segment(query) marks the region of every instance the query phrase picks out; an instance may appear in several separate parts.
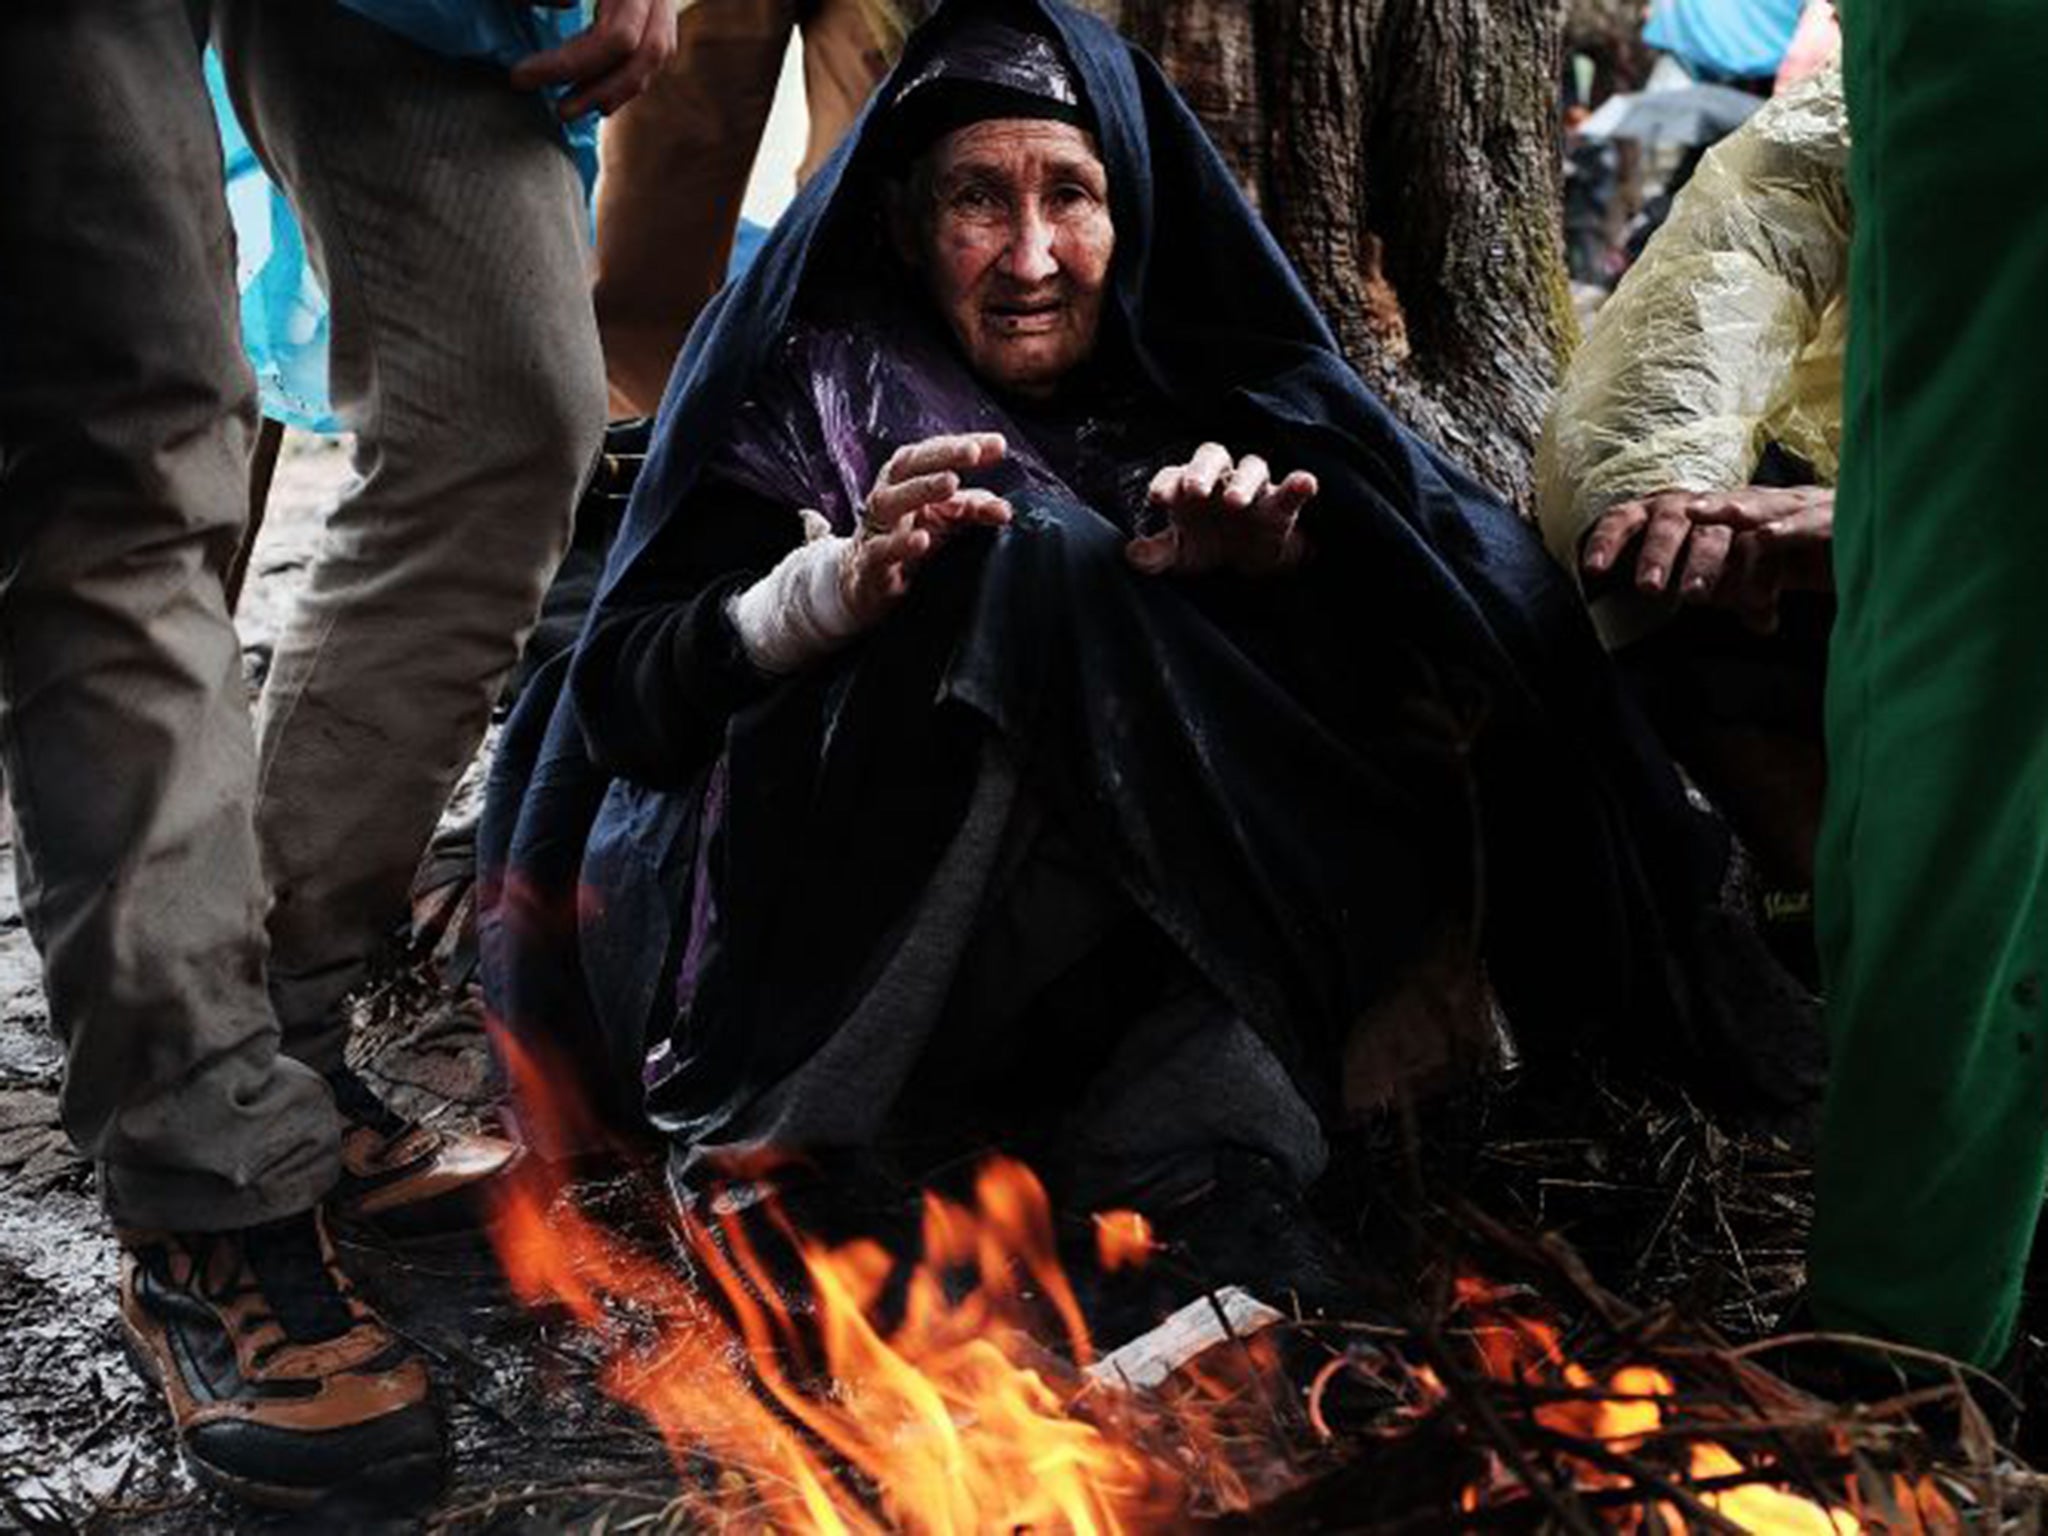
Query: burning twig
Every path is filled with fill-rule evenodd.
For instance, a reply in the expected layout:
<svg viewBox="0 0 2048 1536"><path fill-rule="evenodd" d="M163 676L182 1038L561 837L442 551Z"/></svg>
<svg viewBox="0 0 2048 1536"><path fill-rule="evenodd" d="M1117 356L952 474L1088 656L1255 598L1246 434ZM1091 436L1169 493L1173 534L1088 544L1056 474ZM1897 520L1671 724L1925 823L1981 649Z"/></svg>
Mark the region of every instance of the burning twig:
<svg viewBox="0 0 2048 1536"><path fill-rule="evenodd" d="M1481 1385L1462 1368L1431 1327L1417 1330L1414 1338L1430 1368L1447 1389L1453 1406L1512 1470L1521 1486L1542 1503L1563 1529L1577 1536L1596 1536L1597 1528L1574 1488L1544 1476Z"/></svg>
<svg viewBox="0 0 2048 1536"><path fill-rule="evenodd" d="M1576 1460L1591 1463L1628 1480L1627 1488L1606 1490L1621 1497L1623 1503L1664 1503L1675 1507L1710 1530L1741 1536L1744 1529L1701 1500L1700 1491L1707 1483L1735 1488L1754 1485L1760 1481L1758 1474L1747 1471L1699 1480L1690 1487L1674 1482L1635 1458L1599 1440L1563 1433L1535 1421L1527 1431L1542 1442Z"/></svg>

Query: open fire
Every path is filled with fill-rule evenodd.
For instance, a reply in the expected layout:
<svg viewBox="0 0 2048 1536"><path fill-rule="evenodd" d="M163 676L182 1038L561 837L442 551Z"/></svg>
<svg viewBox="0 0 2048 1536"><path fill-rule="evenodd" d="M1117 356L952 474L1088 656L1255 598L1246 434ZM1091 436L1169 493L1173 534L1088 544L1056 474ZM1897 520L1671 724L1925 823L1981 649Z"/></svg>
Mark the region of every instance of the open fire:
<svg viewBox="0 0 2048 1536"><path fill-rule="evenodd" d="M543 1204L529 1187L510 1196L499 1234L510 1278L524 1300L563 1304L586 1326L615 1333L621 1303L655 1321L651 1340L614 1356L605 1386L650 1419L681 1464L708 1461L724 1469L733 1514L814 1532L1040 1530L1104 1533L1150 1529L1169 1523L1181 1504L1180 1478L1084 1405L1091 1349L1072 1291L1054 1262L1051 1217L1038 1183L1019 1164L994 1162L981 1174L971 1206L925 1197L921 1262L886 1308L894 1261L870 1241L829 1248L783 1230L801 1258L801 1312L737 1216L686 1233L688 1248L716 1292L714 1301L563 1206Z"/></svg>
<svg viewBox="0 0 2048 1536"><path fill-rule="evenodd" d="M1961 1520L1932 1483L1892 1479L1875 1511L1852 1480L1842 1483L1843 1507L1833 1507L1760 1477L1770 1464L1743 1460L1699 1425L1686 1426L1678 1385L1665 1370L1629 1364L1600 1377L1566 1355L1555 1327L1517 1311L1512 1294L1473 1278L1460 1278L1455 1287L1457 1309L1489 1382L1507 1385L1528 1404L1528 1417L1581 1494L1620 1493L1625 1497L1610 1521L1618 1530L1684 1532L1716 1519L1739 1530L1782 1536L1840 1536L1870 1530L1894 1533L1958 1530ZM1469 1512L1528 1497L1525 1480L1496 1457L1489 1457L1488 1476L1465 1489L1464 1506ZM1644 1489L1644 1477L1669 1466L1669 1483L1685 1504ZM1648 1463L1637 1455L1662 1440L1677 1448L1677 1454Z"/></svg>
<svg viewBox="0 0 2048 1536"><path fill-rule="evenodd" d="M560 1307L611 1345L603 1386L658 1429L686 1476L715 1467L711 1499L722 1514L746 1526L821 1532L1140 1531L1172 1524L1185 1499L1180 1473L1119 1423L1119 1394L1087 1376L1096 1356L1073 1289L1059 1261L1051 1208L1036 1178L1016 1162L993 1161L980 1172L968 1201L923 1197L917 1262L907 1273L878 1241L820 1244L768 1207L723 1210L704 1223L680 1220L681 1262L655 1257L589 1220L537 1171L510 1187L492 1234L514 1292L528 1304ZM1105 1270L1140 1263L1151 1239L1142 1217L1110 1212L1096 1221L1095 1241ZM523 1117L559 1121L575 1108L559 1105L547 1079L508 1048Z"/></svg>
<svg viewBox="0 0 2048 1536"><path fill-rule="evenodd" d="M1933 1486L1894 1478L1875 1492L1836 1470L1823 1486L1758 1425L1690 1417L1672 1376L1646 1364L1597 1373L1566 1356L1557 1331L1500 1288L1462 1279L1435 1344L1456 1354L1462 1393L1404 1351L1331 1344L1305 1391L1291 1381L1273 1332L1211 1350L1163 1387L1141 1389L1097 1361L1075 1288L1061 1264L1049 1201L1028 1168L997 1158L982 1168L967 1199L924 1195L916 1254L906 1258L867 1238L831 1246L809 1236L768 1205L680 1223L680 1255L655 1255L591 1220L536 1171L509 1190L493 1234L511 1285L525 1303L561 1309L606 1342L605 1390L643 1415L664 1439L700 1514L738 1528L832 1533L1133 1532L1181 1529L1212 1513L1259 1513L1262 1491L1297 1485L1350 1450L1434 1437L1437 1465L1456 1465L1442 1526L1537 1523L1540 1480L1564 1489L1613 1530L1664 1532L1728 1528L1790 1535L1955 1530L1961 1522ZM1386 1406L1349 1447L1321 1412L1335 1379L1360 1370L1372 1376ZM1115 1212L1096 1217L1094 1261L1105 1274L1145 1264L1153 1241L1141 1216ZM1511 1419L1529 1448L1509 1456L1469 1424L1475 1387L1495 1419ZM556 1114L514 1055L525 1116Z"/></svg>

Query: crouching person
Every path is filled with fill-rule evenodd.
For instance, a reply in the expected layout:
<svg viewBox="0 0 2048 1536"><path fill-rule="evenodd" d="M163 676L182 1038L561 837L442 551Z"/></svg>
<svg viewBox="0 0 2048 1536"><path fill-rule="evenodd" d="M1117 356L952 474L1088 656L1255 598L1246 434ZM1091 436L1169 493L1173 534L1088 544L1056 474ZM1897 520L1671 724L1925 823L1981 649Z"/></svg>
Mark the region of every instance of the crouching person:
<svg viewBox="0 0 2048 1536"><path fill-rule="evenodd" d="M1773 940L1811 979L1814 846L1824 780L1821 691L1834 608L1828 558L1840 441L1850 215L1847 190L1848 126L1840 68L1832 68L1765 106L1709 155L1662 228L1598 317L1554 404L1539 454L1540 520L1553 553L1580 578L1602 634L1669 749L1720 808L1757 859Z"/></svg>
<svg viewBox="0 0 2048 1536"><path fill-rule="evenodd" d="M695 332L557 712L530 701L512 729L488 817L487 988L510 1028L585 1061L608 1055L617 1098L665 1132L680 1194L771 1163L1000 1145L1032 1158L1068 1205L1130 1204L1214 1239L1208 1273L1332 1302L1335 1268L1300 1216L1362 1021L1456 935L1472 940L1517 1024L1533 1042L1610 1028L1676 1035L1667 940L1696 903L1675 776L1638 739L1571 587L1515 518L1396 424L1339 357L1329 332L1198 128L1149 60L1070 6L948 4L918 33L849 152L810 186L749 273ZM1476 839L1489 855L1484 918L1472 887ZM1592 944L1603 965L1559 967Z"/></svg>

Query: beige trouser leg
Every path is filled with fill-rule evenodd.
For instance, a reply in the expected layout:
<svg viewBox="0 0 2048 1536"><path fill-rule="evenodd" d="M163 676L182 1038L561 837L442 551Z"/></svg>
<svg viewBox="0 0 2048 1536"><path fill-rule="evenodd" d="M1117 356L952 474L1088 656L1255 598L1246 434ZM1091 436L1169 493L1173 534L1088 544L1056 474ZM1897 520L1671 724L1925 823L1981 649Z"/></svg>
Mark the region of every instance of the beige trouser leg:
<svg viewBox="0 0 2048 1536"><path fill-rule="evenodd" d="M257 824L273 894L271 992L291 1053L324 1068L338 1062L343 1041L338 1005L406 916L410 877L454 782L470 759L567 539L576 495L601 441L605 412L580 185L542 100L514 91L495 68L437 58L325 0L215 0L216 35L245 128L299 214L332 303L331 391L340 417L356 434L357 483L334 513L274 662L259 711L260 785Z"/></svg>
<svg viewBox="0 0 2048 1536"><path fill-rule="evenodd" d="M797 20L797 0L697 0L680 16L677 52L646 92L605 124L600 146L602 165L598 199L596 304L615 414L653 414L690 326L723 281L749 176L771 108L784 56Z"/></svg>
<svg viewBox="0 0 2048 1536"><path fill-rule="evenodd" d="M807 181L837 145L888 66L857 0L828 0L808 8L793 0L698 0L681 15L676 55L649 91L606 124L601 144L603 167L597 207L597 306L615 416L653 414L693 322L725 279L742 205L793 29L802 27L810 138L798 180Z"/></svg>
<svg viewBox="0 0 2048 1536"><path fill-rule="evenodd" d="M70 1135L101 1167L103 1196L117 1221L150 1228L226 1228L289 1214L317 1201L336 1173L336 1123L324 1083L278 1051L278 1030L263 992L263 896L250 814L256 768L235 635L225 612L221 583L244 517L255 386L241 354L220 152L199 68L199 5L181 0L9 0L0 10L0 736L18 830L22 907L43 961L53 1024L67 1051L61 1110Z"/></svg>
<svg viewBox="0 0 2048 1536"><path fill-rule="evenodd" d="M838 145L886 73L890 65L858 0L823 0L803 22L804 67L809 126L807 153L797 176L800 184L810 179Z"/></svg>

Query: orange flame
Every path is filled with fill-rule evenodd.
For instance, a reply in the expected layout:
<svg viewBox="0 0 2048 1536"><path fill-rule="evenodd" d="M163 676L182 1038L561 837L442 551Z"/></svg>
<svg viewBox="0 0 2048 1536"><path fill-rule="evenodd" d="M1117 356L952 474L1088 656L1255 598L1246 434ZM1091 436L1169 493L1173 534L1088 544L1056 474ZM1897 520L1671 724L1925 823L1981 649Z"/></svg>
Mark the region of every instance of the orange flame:
<svg viewBox="0 0 2048 1536"><path fill-rule="evenodd" d="M982 1175L972 1208L926 1197L926 1260L912 1275L899 1324L885 1332L874 1319L893 1261L872 1242L831 1249L799 1241L801 1260L816 1309L815 1340L807 1340L776 1296L768 1267L734 1220L691 1238L691 1251L710 1274L735 1321L731 1328L712 1316L676 1276L632 1252L563 1203L547 1206L526 1188L509 1196L497 1234L512 1284L528 1303L555 1302L594 1330L608 1326L608 1303L627 1302L664 1320L658 1344L638 1357L615 1358L604 1385L656 1425L677 1457L706 1456L747 1476L757 1506L780 1487L797 1503L773 1518L820 1532L1046 1530L1109 1534L1147 1525L1178 1507L1176 1480L1141 1452L1074 1410L1083 1378L1030 1342L1034 1295L1057 1315L1076 1363L1088 1354L1077 1305L1047 1248L1025 1248L1029 1295L1008 1260L1010 1242L1050 1243L1051 1222L1035 1179L1018 1164L995 1163ZM966 1257L978 1281L959 1301L945 1294L950 1261ZM826 1391L808 1389L792 1368L814 1342ZM876 1489L874 1506L854 1493L834 1465L852 1469Z"/></svg>
<svg viewBox="0 0 2048 1536"><path fill-rule="evenodd" d="M1603 1380L1565 1355L1555 1327L1508 1309L1509 1293L1466 1276L1454 1283L1458 1305L1472 1320L1472 1341L1487 1375L1498 1381L1568 1393L1536 1405L1531 1416L1545 1428L1628 1455L1642 1449L1653 1437L1681 1427L1666 1411L1677 1412L1678 1387L1667 1373L1645 1365L1623 1366ZM1743 1530L1777 1536L1846 1536L1872 1529L1911 1533L1959 1528L1960 1517L1930 1481L1894 1480L1894 1512L1881 1524L1868 1525L1854 1485L1844 1488L1850 1508L1837 1508L1769 1483L1767 1470L1745 1463L1721 1443L1695 1439L1686 1448L1686 1466L1672 1481L1688 1488L1699 1504ZM1586 1491L1629 1488L1634 1480L1624 1471L1567 1455L1574 1487ZM1518 1484L1497 1467L1487 1486L1465 1489L1461 1507L1473 1512L1494 1499L1519 1495ZM1660 1529L1681 1533L1690 1529L1677 1507L1650 1499ZM1640 1510L1620 1522L1624 1531L1650 1528L1649 1518ZM1757 1478L1735 1486L1714 1486L1739 1478Z"/></svg>
<svg viewBox="0 0 2048 1536"><path fill-rule="evenodd" d="M1114 1211L1097 1214L1094 1219L1098 1260L1105 1273L1114 1273L1141 1265L1149 1259L1156 1245L1151 1225L1143 1215L1134 1211Z"/></svg>
<svg viewBox="0 0 2048 1536"><path fill-rule="evenodd" d="M1101 1406L1112 1393L1083 1374L1093 1355L1079 1305L1057 1259L1052 1218L1043 1189L1022 1165L996 1160L982 1172L968 1205L926 1195L922 1215L922 1261L910 1272L893 1326L880 1323L896 1263L878 1243L857 1242L834 1248L810 1241L775 1217L761 1239L792 1244L813 1316L793 1314L755 1237L760 1224L721 1214L710 1229L686 1223L685 1242L720 1305L715 1308L672 1267L633 1250L532 1176L508 1191L493 1233L512 1289L528 1305L555 1304L592 1330L617 1336L621 1311L658 1320L652 1345L614 1352L602 1385L653 1423L678 1461L703 1457L731 1470L723 1513L747 1523L831 1533L1019 1530L1116 1533L1170 1524L1183 1499L1179 1477L1114 1430ZM531 1114L543 1084L514 1049L510 1057ZM1049 1334L1062 1345L1058 1355L1034 1341Z"/></svg>

